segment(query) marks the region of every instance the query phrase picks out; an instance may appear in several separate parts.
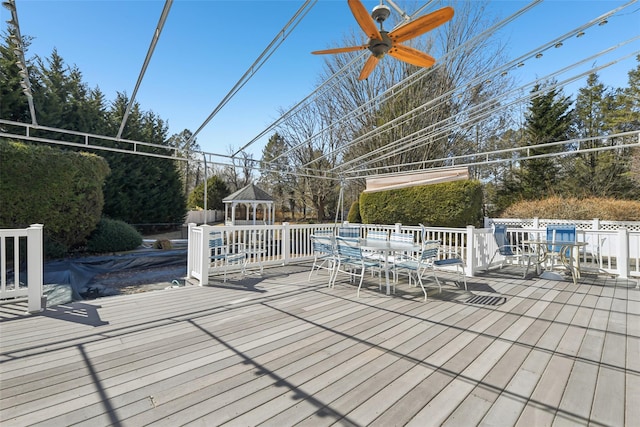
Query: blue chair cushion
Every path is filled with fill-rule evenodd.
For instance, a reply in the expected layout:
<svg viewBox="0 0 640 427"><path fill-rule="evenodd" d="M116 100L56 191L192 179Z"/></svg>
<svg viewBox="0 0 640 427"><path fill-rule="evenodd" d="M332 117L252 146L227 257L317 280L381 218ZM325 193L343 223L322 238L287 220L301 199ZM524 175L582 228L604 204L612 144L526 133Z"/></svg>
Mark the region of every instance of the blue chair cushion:
<svg viewBox="0 0 640 427"><path fill-rule="evenodd" d="M457 258L448 258L450 259L446 259L438 260L434 261L434 265L438 266L459 265L463 265L463 261L461 259Z"/></svg>

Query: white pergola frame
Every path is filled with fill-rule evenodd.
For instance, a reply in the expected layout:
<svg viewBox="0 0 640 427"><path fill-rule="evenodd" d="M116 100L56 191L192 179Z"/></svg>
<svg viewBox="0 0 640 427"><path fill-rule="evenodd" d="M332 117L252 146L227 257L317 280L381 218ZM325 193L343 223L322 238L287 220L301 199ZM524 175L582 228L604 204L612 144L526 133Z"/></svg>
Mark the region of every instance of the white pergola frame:
<svg viewBox="0 0 640 427"><path fill-rule="evenodd" d="M427 143L440 133L465 124L452 119L446 123L440 123L432 130L425 130L392 142L367 158L362 158L353 164L340 165L326 175L326 179L339 180L341 176L346 180L393 174L392 169L417 170L433 169L435 164L440 164L439 169L514 161L514 155L518 156L516 161L539 156L530 156L530 151L539 146L531 146L486 152L476 152L470 155L431 160L417 164L390 165L385 168L373 168L369 164ZM24 90L29 100L32 119L31 124L0 120L0 137L120 152L185 161L204 161L181 158L176 149L162 145L121 139L121 132L127 119L128 107L116 137L111 137L47 127L37 125L30 91ZM313 98L331 90L332 85L359 66L365 54L357 57L319 86L307 97L284 114L256 137L232 155L203 152L198 152L206 163L232 167L236 155L276 128L286 118L296 113ZM454 88L455 93L467 90L475 84L478 79L489 79L517 67L548 49L556 48L569 38L581 35L590 27L602 24L638 1L631 0L512 61L498 69L491 70L473 81L466 82L464 87ZM315 4L317 0L305 2L218 106L192 136L193 138L265 62ZM561 141L550 143L570 145L566 142L576 142L577 150L550 154L544 156L560 156L585 151L596 151L636 147L640 145L640 131L616 135L604 135L596 138L602 139L637 134L638 138L625 138L623 143L615 146L581 150L579 141ZM413 74L351 113L351 119L356 118L372 103L378 103L430 73L433 69L425 69ZM166 0L130 102L134 102L136 94L159 38L173 1ZM501 27L540 4L542 0L534 0L520 10L475 37L488 37ZM5 0L2 4L11 11L12 18L9 24L20 34L15 0ZM599 57L635 40L640 36L635 36L581 61L594 61ZM107 140L127 143L130 148L118 149L101 146L96 140ZM475 119L480 115L488 117L498 111L492 106L478 106L480 111L474 111ZM312 173L316 172L309 163L301 171L289 172L299 176L307 174L322 179L322 174ZM42 138L37 136L37 130L60 133L61 139ZM535 83L555 77L556 72L521 86L520 91L530 87ZM506 102L507 108L517 102L525 102L534 95L525 95ZM168 154L148 153L143 147L163 148ZM585 73L579 73L557 84L561 86L582 77ZM418 108L427 109L436 106L442 101L435 99ZM400 117L384 126L392 128L404 124ZM355 139L340 150L364 140L370 133ZM20 68L26 73L26 63L23 55L18 57ZM600 70L630 56L626 56L593 69ZM393 3L389 2L405 20L411 19ZM340 120L321 131L328 132L334 126L340 126ZM415 12L412 16L420 13L429 3ZM446 55L454 55L461 45ZM261 170L256 159L254 170ZM17 40L17 48L21 47L21 40ZM26 80L22 86L30 86ZM572 67L557 71L565 72ZM309 140L320 136L312 135ZM455 94L447 92L447 97ZM374 130L379 132L384 128Z"/></svg>

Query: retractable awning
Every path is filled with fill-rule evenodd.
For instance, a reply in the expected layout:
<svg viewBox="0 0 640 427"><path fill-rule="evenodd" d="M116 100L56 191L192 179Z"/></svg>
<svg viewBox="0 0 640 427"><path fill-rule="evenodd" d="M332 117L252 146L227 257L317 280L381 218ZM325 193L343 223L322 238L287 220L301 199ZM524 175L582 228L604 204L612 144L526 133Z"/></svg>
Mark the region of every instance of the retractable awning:
<svg viewBox="0 0 640 427"><path fill-rule="evenodd" d="M399 175L371 178L366 178L366 188L363 192L372 192L403 188L414 186L425 185L468 179L470 174L467 167L443 170L424 172L426 171L415 172L411 172Z"/></svg>

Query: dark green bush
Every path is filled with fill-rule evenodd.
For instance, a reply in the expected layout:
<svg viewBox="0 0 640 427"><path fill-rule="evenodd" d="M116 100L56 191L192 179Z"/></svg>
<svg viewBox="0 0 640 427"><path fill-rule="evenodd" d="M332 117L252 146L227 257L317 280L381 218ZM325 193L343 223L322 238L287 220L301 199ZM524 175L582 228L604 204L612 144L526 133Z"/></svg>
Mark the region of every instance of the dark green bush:
<svg viewBox="0 0 640 427"><path fill-rule="evenodd" d="M401 223L405 225L416 225L420 223L430 226L453 227L464 227L468 225L480 226L482 218L482 184L476 180L462 180L451 182L360 194L360 213L363 223L382 224L388 224Z"/></svg>
<svg viewBox="0 0 640 427"><path fill-rule="evenodd" d="M140 246L142 242L142 236L134 227L120 220L114 220L106 218L102 218L99 223L97 228L91 235L88 241L87 246L88 252L97 253L107 253L131 250Z"/></svg>
<svg viewBox="0 0 640 427"><path fill-rule="evenodd" d="M83 245L89 235L95 228L100 219L104 202L102 187L109 172L109 167L104 159L92 154L67 151L42 145L34 145L0 140L0 228L23 228L35 223L44 224L45 246L45 255L58 256L67 250Z"/></svg>
<svg viewBox="0 0 640 427"><path fill-rule="evenodd" d="M360 213L359 205L359 201L354 201L351 206L347 216L347 221L350 223L361 223L362 221Z"/></svg>

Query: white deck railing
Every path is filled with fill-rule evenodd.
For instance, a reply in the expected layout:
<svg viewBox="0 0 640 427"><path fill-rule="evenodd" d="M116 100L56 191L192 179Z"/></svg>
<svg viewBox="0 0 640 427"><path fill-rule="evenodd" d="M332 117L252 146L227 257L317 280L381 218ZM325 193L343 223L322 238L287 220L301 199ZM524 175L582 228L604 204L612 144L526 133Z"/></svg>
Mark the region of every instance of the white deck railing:
<svg viewBox="0 0 640 427"><path fill-rule="evenodd" d="M189 232L188 278L195 278L202 284L207 284L209 276L223 273L220 266L210 263L208 241L209 232L214 229L225 233L227 245L231 248L242 242L249 253L246 269L250 271L270 265L282 265L294 262L311 260L313 256L310 237L316 230L325 229L334 230L336 224L293 224L285 223L281 225L239 226L198 226L190 223ZM582 268L586 271L615 275L623 278L640 277L640 231L629 231L626 227L615 230L601 230L597 229L579 230L577 239L589 243L580 254ZM465 260L467 276L472 277L475 273L486 270L497 247L491 228L476 229L472 226L461 228L426 227L426 240L441 240L443 247L442 254L457 253ZM395 230L414 234L416 242L421 240L421 228L414 226L370 224L361 225L357 224L360 228L361 237L365 237L368 230ZM508 229L508 234L514 243L546 235L546 228L525 228L515 226ZM496 255L494 262L502 261L501 256ZM253 238L257 232L261 239ZM230 266L228 271L233 271L234 266ZM237 272L241 266L235 266Z"/></svg>
<svg viewBox="0 0 640 427"><path fill-rule="evenodd" d="M0 229L0 299L3 300L28 297L28 312L33 313L42 311L45 305L43 297L43 225L35 224L25 229Z"/></svg>
<svg viewBox="0 0 640 427"><path fill-rule="evenodd" d="M577 221L532 218L530 219L485 218L485 226L489 227L492 223L508 225L508 231L515 243L533 237L546 237L546 226L550 224L576 224L577 240L587 242L587 246L580 252L581 262L586 270L595 270L624 278L635 277L640 277L640 222L622 221L602 221L598 219Z"/></svg>

